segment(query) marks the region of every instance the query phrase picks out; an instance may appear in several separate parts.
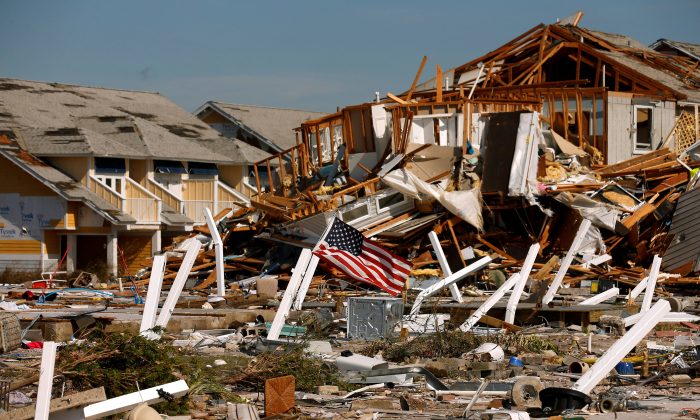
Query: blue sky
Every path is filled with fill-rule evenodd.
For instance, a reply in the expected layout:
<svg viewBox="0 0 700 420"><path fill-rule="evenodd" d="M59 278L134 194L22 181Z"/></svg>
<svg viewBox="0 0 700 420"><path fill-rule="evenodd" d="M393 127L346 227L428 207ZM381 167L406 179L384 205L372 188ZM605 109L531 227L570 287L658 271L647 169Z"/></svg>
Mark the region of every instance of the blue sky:
<svg viewBox="0 0 700 420"><path fill-rule="evenodd" d="M423 77L434 75L436 63L447 69L490 51L537 24L553 22L581 10L585 12L580 26L628 35L648 44L661 37L700 44L700 0L633 0L567 1L561 0L491 1L319 1L165 1L161 0L77 1L0 0L0 76L24 79L160 92L191 112L207 100L325 111L373 99L374 93L408 89L423 55L430 57Z"/></svg>

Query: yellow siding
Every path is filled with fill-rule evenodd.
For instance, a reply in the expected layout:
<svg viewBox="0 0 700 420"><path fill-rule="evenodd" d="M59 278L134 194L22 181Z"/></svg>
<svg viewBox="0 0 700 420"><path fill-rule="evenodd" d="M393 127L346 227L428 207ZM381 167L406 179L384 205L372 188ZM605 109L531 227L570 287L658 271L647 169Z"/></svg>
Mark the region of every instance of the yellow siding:
<svg viewBox="0 0 700 420"><path fill-rule="evenodd" d="M75 202L68 202L66 220L67 221L66 228L69 229L73 229L77 228L77 216L81 203Z"/></svg>
<svg viewBox="0 0 700 420"><path fill-rule="evenodd" d="M77 181L86 184L87 175L88 175L89 162L88 157L53 157L47 159L50 163Z"/></svg>
<svg viewBox="0 0 700 420"><path fill-rule="evenodd" d="M145 186L146 179L148 171L147 160L138 160L130 159L129 162L129 176L134 180L143 186Z"/></svg>
<svg viewBox="0 0 700 420"><path fill-rule="evenodd" d="M241 192L246 193L245 189L243 185L244 167L240 166L226 165L219 165L219 179L229 186Z"/></svg>
<svg viewBox="0 0 700 420"><path fill-rule="evenodd" d="M54 255L60 253L60 238L58 234L54 231L50 230L44 230L44 239L45 253Z"/></svg>
<svg viewBox="0 0 700 420"><path fill-rule="evenodd" d="M0 182L0 193L18 193L24 196L52 196L56 195L53 191L12 163L3 157L0 157L0 164L2 175L2 182Z"/></svg>
<svg viewBox="0 0 700 420"><path fill-rule="evenodd" d="M128 268L128 274L133 275L141 268L151 266L151 236L146 236L126 235L120 234L118 238L118 244L124 253Z"/></svg>
<svg viewBox="0 0 700 420"><path fill-rule="evenodd" d="M214 181L202 180L183 180L183 195L186 200L213 200L214 192Z"/></svg>
<svg viewBox="0 0 700 420"><path fill-rule="evenodd" d="M77 214L80 203L76 202L67 202L67 212L64 218L57 221L55 225L55 229L76 229L77 225Z"/></svg>
<svg viewBox="0 0 700 420"><path fill-rule="evenodd" d="M14 239L10 240L0 240L0 254L19 254L36 255L40 255L42 250L41 242L37 240L18 240Z"/></svg>

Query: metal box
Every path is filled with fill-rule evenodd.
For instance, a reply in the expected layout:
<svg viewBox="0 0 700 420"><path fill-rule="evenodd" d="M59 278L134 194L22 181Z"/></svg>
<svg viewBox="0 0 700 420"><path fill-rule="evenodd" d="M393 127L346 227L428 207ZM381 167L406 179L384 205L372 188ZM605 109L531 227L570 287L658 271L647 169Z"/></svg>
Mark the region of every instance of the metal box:
<svg viewBox="0 0 700 420"><path fill-rule="evenodd" d="M372 340L390 337L394 334L394 327L402 320L404 309L402 298L366 297L353 297L348 299L348 305L347 328L349 338Z"/></svg>

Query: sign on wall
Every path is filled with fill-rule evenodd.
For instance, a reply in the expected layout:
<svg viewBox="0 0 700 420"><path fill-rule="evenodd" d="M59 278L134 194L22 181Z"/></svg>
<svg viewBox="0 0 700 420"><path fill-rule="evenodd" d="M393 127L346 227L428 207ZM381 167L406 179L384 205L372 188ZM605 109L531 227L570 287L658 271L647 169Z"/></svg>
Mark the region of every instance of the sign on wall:
<svg viewBox="0 0 700 420"><path fill-rule="evenodd" d="M42 240L41 229L53 227L56 220L64 217L67 211L66 201L59 197L47 196L24 196L14 193L0 194L0 238L7 239L27 239Z"/></svg>

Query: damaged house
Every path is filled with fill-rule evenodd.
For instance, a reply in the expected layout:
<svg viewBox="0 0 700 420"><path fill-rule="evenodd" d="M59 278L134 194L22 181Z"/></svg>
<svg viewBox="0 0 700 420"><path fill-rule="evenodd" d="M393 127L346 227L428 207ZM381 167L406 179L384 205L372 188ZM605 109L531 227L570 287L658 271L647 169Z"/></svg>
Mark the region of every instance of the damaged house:
<svg viewBox="0 0 700 420"><path fill-rule="evenodd" d="M65 255L67 271L104 264L115 275L119 268L132 273L173 237L204 223L203 208L208 207L215 213L246 206L249 200L243 182L250 164L267 156L266 152L235 139L227 139L192 115L157 93L139 92L7 79L0 79L0 159L4 177L0 195L0 268L49 271Z"/></svg>
<svg viewBox="0 0 700 420"><path fill-rule="evenodd" d="M594 191L592 205L616 206L615 212L608 212L595 224L617 235L629 235L639 263L667 245L649 243L650 222L643 219L656 210L669 212L678 194L660 183L664 176L680 167L676 160L698 137L698 105L700 101L700 73L692 57L657 51L625 36L584 29L575 18L555 24L540 24L493 51L447 71L436 66L435 77L419 84L428 59L424 58L409 90L399 94L387 93L385 99L347 107L323 117L303 122L297 130L300 138L295 146L255 164L256 193L251 197L251 205L281 222L276 229L312 244L334 216L372 236L395 243L436 222L439 212L447 210L453 217L447 225L456 254L475 240L504 255L512 244L512 233L566 250L573 241L573 233L559 232L556 226L578 226L583 219L577 212L559 212L560 204L550 202L543 206L540 197L568 193L559 198L571 209L579 205L566 200L589 200L574 194ZM483 230L482 203L488 207L489 224L500 232L475 235L471 240L457 240L451 225L464 221L479 233ZM617 241L594 233L589 250L596 254ZM668 171L641 181L620 179L641 170ZM662 194L652 197L645 194L647 187ZM581 166L598 173L579 174ZM566 168L555 158L565 156ZM631 214L643 205L644 213ZM650 203L639 198L651 197Z"/></svg>
<svg viewBox="0 0 700 420"><path fill-rule="evenodd" d="M226 137L240 140L269 153L279 153L296 145L297 141L294 131L302 122L323 117L325 113L301 110L237 104L232 104L214 101L208 101L193 112L196 116Z"/></svg>

